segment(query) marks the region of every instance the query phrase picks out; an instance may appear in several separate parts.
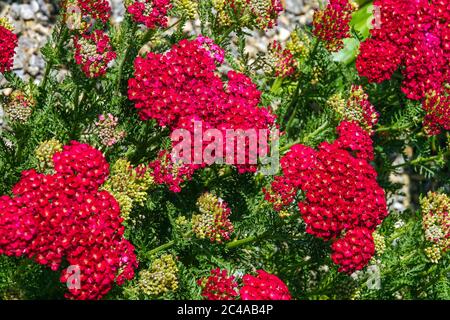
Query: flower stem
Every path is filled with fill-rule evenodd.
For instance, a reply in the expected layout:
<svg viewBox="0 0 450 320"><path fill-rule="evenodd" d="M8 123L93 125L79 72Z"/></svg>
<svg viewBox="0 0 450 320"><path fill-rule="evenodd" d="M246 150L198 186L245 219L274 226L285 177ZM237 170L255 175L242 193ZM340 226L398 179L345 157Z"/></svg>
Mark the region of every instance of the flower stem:
<svg viewBox="0 0 450 320"><path fill-rule="evenodd" d="M286 131L289 131L296 116L298 111L297 104L300 95L300 91L302 83L302 82L299 78L297 85L296 89L295 89L293 98L286 112L286 114L283 120L283 123L287 123L286 126ZM311 61L314 61L319 45L320 40L316 40L313 49L310 54L309 57Z"/></svg>
<svg viewBox="0 0 450 320"><path fill-rule="evenodd" d="M65 25L63 21L61 21L61 25L56 39L57 41L56 47L53 48L57 50L58 56L61 49L61 48L65 39L65 35L67 31L66 25ZM54 63L53 59L49 59L51 60L47 62L46 67L42 81L42 88L44 88L45 89L48 79L50 73L54 65Z"/></svg>
<svg viewBox="0 0 450 320"><path fill-rule="evenodd" d="M296 89L295 89L293 98L287 110L286 117L284 118L284 122L287 122L286 129L288 129L291 127L292 123L295 118L297 111L296 105L300 94L301 81L299 79L298 82Z"/></svg>
<svg viewBox="0 0 450 320"><path fill-rule="evenodd" d="M430 157L424 158L422 158L420 157L414 160L400 164L391 167L394 169L403 167L408 166L414 166L422 164L426 164L440 159L444 159L448 156L450 155L450 151L443 154L438 155Z"/></svg>
<svg viewBox="0 0 450 320"><path fill-rule="evenodd" d="M134 43L133 41L129 41L126 48L122 59L119 66L119 70L117 78L115 93L115 96L118 96L120 94L120 90L122 81L123 72L125 64L127 60L129 54ZM134 39L137 30L137 26L138 25L134 24L133 25L131 33L131 38Z"/></svg>
<svg viewBox="0 0 450 320"><path fill-rule="evenodd" d="M266 231L261 234L254 236L248 237L243 239L237 240L231 242L226 244L226 248L228 249L232 249L236 248L255 242L260 240L266 237L269 232Z"/></svg>
<svg viewBox="0 0 450 320"><path fill-rule="evenodd" d="M401 131L409 128L412 126L409 124L401 126L398 127L396 126L386 127L382 127L382 126L377 128L376 131L377 133L386 132L397 131Z"/></svg>
<svg viewBox="0 0 450 320"><path fill-rule="evenodd" d="M148 257L150 257L161 251L167 250L168 249L174 246L176 242L174 241L176 240L172 240L164 244L149 251L146 255Z"/></svg>
<svg viewBox="0 0 450 320"><path fill-rule="evenodd" d="M266 237L269 233L270 232L266 231L261 234L230 242L224 246L228 249L233 249L252 243L260 240ZM163 251L172 248L177 243L176 240L172 240L155 248L147 252L145 256L149 258L161 251ZM188 237L191 233L192 232L189 232L184 235L184 238Z"/></svg>
<svg viewBox="0 0 450 320"><path fill-rule="evenodd" d="M171 248L175 245L176 245L177 241L176 240L172 240L159 246L153 249L146 253L146 256L150 258L151 257L157 253ZM192 233L192 231L188 231L182 236L185 240L185 238L189 238Z"/></svg>

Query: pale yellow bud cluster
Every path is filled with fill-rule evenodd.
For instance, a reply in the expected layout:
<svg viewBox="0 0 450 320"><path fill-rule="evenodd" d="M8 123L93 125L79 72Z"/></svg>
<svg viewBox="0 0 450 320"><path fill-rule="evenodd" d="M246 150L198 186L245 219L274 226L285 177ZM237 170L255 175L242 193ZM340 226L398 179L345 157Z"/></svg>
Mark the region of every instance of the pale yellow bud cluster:
<svg viewBox="0 0 450 320"><path fill-rule="evenodd" d="M118 159L112 167L110 175L103 187L104 189L113 195L120 205L121 210L121 214L124 220L128 220L130 214L134 204L142 206L147 197L147 190L155 183L149 170L141 166L134 168L128 160L124 159Z"/></svg>
<svg viewBox="0 0 450 320"><path fill-rule="evenodd" d="M311 85L317 85L319 82L322 76L323 72L320 67L314 67L313 69L311 81L310 80Z"/></svg>
<svg viewBox="0 0 450 320"><path fill-rule="evenodd" d="M214 217L213 215L205 214L197 214L192 216L192 218L191 222L193 226L193 230L198 239L205 239L209 237L210 231L214 226Z"/></svg>
<svg viewBox="0 0 450 320"><path fill-rule="evenodd" d="M424 251L429 260L433 263L438 263L441 258L442 258L441 249L438 245L432 245L432 246L425 248Z"/></svg>
<svg viewBox="0 0 450 320"><path fill-rule="evenodd" d="M178 230L183 233L187 233L190 229L191 228L190 223L190 221L184 216L178 216L175 220L175 225Z"/></svg>
<svg viewBox="0 0 450 320"><path fill-rule="evenodd" d="M20 90L16 90L9 96L9 100L4 109L6 114L11 122L16 122L25 123L30 117L32 115L33 109L36 103L32 96Z"/></svg>
<svg viewBox="0 0 450 320"><path fill-rule="evenodd" d="M222 242L230 239L230 235L234 229L228 217L231 213L230 209L227 206L222 200L210 193L205 193L198 198L197 203L200 213L192 216L191 222L193 231L197 238L202 239L208 239L212 242L222 243Z"/></svg>
<svg viewBox="0 0 450 320"><path fill-rule="evenodd" d="M344 114L346 107L346 100L343 98L341 93L336 93L328 98L326 105L329 109L333 110L338 114L341 116Z"/></svg>
<svg viewBox="0 0 450 320"><path fill-rule="evenodd" d="M382 255L386 249L385 238L383 235L376 231L373 233L373 237L375 246L375 250L378 255Z"/></svg>
<svg viewBox="0 0 450 320"><path fill-rule="evenodd" d="M289 217L292 216L292 212L291 214L288 210L280 210L278 213L280 218L284 219Z"/></svg>
<svg viewBox="0 0 450 320"><path fill-rule="evenodd" d="M356 289L352 294L350 298L350 300L360 300L361 298L361 289Z"/></svg>
<svg viewBox="0 0 450 320"><path fill-rule="evenodd" d="M426 197L421 199L421 206L423 218L422 219L422 224L424 231L426 240L433 243L433 245L425 249L425 253L433 263L437 263L440 259L442 255L450 249L450 198L446 195L433 192L429 192Z"/></svg>
<svg viewBox="0 0 450 320"><path fill-rule="evenodd" d="M276 24L276 19L279 13L280 8L273 3L272 0L213 0L212 3L217 15L218 23L224 27L230 27L237 18L241 26L251 28L255 27L259 29L264 30L271 28Z"/></svg>
<svg viewBox="0 0 450 320"><path fill-rule="evenodd" d="M53 169L54 166L53 161L53 155L58 152L62 152L62 144L57 140L53 138L43 142L36 148L35 153L36 158L38 161L38 165L39 169L43 172Z"/></svg>
<svg viewBox="0 0 450 320"><path fill-rule="evenodd" d="M181 12L183 16L187 17L189 19L195 19L196 14L198 9L198 1L194 0L173 0L172 3L175 8Z"/></svg>
<svg viewBox="0 0 450 320"><path fill-rule="evenodd" d="M1 17L0 20L0 26L10 31L13 31L14 29L12 25L6 17Z"/></svg>
<svg viewBox="0 0 450 320"><path fill-rule="evenodd" d="M216 10L217 16L218 21L220 25L226 27L231 26L232 22L233 22L231 17L230 14L229 10L231 10L229 6L229 0L212 0L213 8ZM241 0L236 0L238 1L233 1L235 4L237 9L239 10L241 6L242 5Z"/></svg>
<svg viewBox="0 0 450 320"><path fill-rule="evenodd" d="M185 216L180 216L175 219L175 224L179 227L181 228L187 225L188 225L189 222Z"/></svg>
<svg viewBox="0 0 450 320"><path fill-rule="evenodd" d="M301 38L299 35L297 31L293 31L290 35L290 40L287 42L286 47L296 58L301 58L299 59L305 58L309 56L310 49L310 40L307 35L302 33Z"/></svg>
<svg viewBox="0 0 450 320"><path fill-rule="evenodd" d="M351 121L359 123L362 128L371 134L373 133L373 127L378 123L378 114L373 106L370 102L368 96L365 92L362 86L353 85L349 94L348 99L344 99L341 93L336 93L329 98L327 102L327 107L334 111L340 120Z"/></svg>
<svg viewBox="0 0 450 320"><path fill-rule="evenodd" d="M358 3L354 1L349 1L351 6L352 6L353 11L357 11L359 8L360 7Z"/></svg>
<svg viewBox="0 0 450 320"><path fill-rule="evenodd" d="M157 296L168 292L172 292L178 290L178 268L174 257L169 254L163 254L160 258L153 261L149 269L143 270L139 273L138 287L139 291L149 296Z"/></svg>

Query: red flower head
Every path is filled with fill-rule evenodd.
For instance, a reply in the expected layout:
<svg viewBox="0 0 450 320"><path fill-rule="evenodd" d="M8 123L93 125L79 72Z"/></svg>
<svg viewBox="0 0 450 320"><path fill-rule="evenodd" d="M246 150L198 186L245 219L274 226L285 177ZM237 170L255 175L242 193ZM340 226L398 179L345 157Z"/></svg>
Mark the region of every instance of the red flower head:
<svg viewBox="0 0 450 320"><path fill-rule="evenodd" d="M180 162L173 161L171 155L167 150L162 150L159 154L157 158L149 164L149 167L152 171L152 175L156 184L164 184L168 186L171 191L176 192L180 192L182 183L191 179L195 171L196 167L194 166L186 165Z"/></svg>
<svg viewBox="0 0 450 320"><path fill-rule="evenodd" d="M366 77L372 82L380 82L390 79L393 74L399 67L404 77L402 90L409 99L420 100L430 91L441 92L444 82L450 82L450 10L447 2L438 0L429 1L425 0L374 0L374 6L379 8L380 16L380 28L372 28L371 33L371 38L362 43L356 65L360 75Z"/></svg>
<svg viewBox="0 0 450 320"><path fill-rule="evenodd" d="M240 290L240 295L242 300L291 300L291 296L288 288L284 282L280 279L274 275L270 274L263 270L257 270L257 276L250 275L248 274L243 277L243 285Z"/></svg>
<svg viewBox="0 0 450 320"><path fill-rule="evenodd" d="M339 265L339 272L352 273L357 270L360 270L366 266L375 253L375 244L372 235L372 231L365 228L357 228L348 231L345 236L332 244L332 248L333 252L331 256L333 262Z"/></svg>
<svg viewBox="0 0 450 320"><path fill-rule="evenodd" d="M99 21L104 24L106 24L110 18L111 14L111 8L108 0L66 0L63 1L64 17L64 21L70 30L75 30L79 31L84 32L90 28L95 22Z"/></svg>
<svg viewBox="0 0 450 320"><path fill-rule="evenodd" d="M330 0L328 4L324 10L319 10L314 13L313 28L313 32L315 36L325 43L328 50L334 52L338 51L344 47L343 39L350 37L350 26L349 26L354 8L348 0Z"/></svg>
<svg viewBox="0 0 450 320"><path fill-rule="evenodd" d="M154 119L162 126L169 127L172 132L177 129L184 129L194 137L195 129L195 121L201 122L202 130L218 129L225 138L227 130L254 129L259 138L260 129L269 129L274 123L275 118L268 109L260 107L261 93L251 79L243 74L232 71L228 71L228 82L224 83L217 73L217 63L223 62L223 50L203 36L193 41L182 40L164 55L160 54L150 53L144 58L136 57L134 78L129 80L128 93L129 99L134 102L142 120ZM256 172L256 166L250 163L250 154L247 140L243 164L237 164L238 172ZM195 164L183 164L190 167L192 172L207 165L205 158ZM223 154L225 155L229 149L234 147L224 141ZM164 173L157 159L152 166ZM192 148L191 163L194 163L196 149ZM210 143L205 140L201 147L201 153ZM156 178L156 182L171 179L170 175L163 179ZM186 177L190 176L189 169L185 169ZM238 158L235 152L234 159Z"/></svg>
<svg viewBox="0 0 450 320"><path fill-rule="evenodd" d="M12 32L13 28L7 21L5 18L0 18L0 73L4 73L11 70L13 63L13 59L15 54L15 50L18 44L18 40L16 35Z"/></svg>
<svg viewBox="0 0 450 320"><path fill-rule="evenodd" d="M297 192L301 190L306 198L298 203L298 208L306 224L306 232L326 240L340 237L347 230L358 228L364 228L373 232L376 228L388 214L384 191L376 181L377 173L369 163L374 158L372 143L369 133L362 129L357 123L344 121L336 128L339 136L333 143L323 142L317 150L301 145L294 146L281 160L283 175L273 183L270 192L266 192L266 199L275 203L275 210L281 210L294 200ZM285 187L280 189L278 180L283 181Z"/></svg>
<svg viewBox="0 0 450 320"><path fill-rule="evenodd" d="M211 274L209 277L200 279L197 281L198 285L202 287L202 295L205 299L210 300L234 300L238 297L237 287L238 285L236 281L234 276L228 276L228 270L221 270L218 268L211 270Z"/></svg>
<svg viewBox="0 0 450 320"><path fill-rule="evenodd" d="M167 18L167 12L173 7L169 0L128 0L127 10L132 16L135 22L143 24L150 29L154 29L158 27L166 27L168 19Z"/></svg>
<svg viewBox="0 0 450 320"><path fill-rule="evenodd" d="M446 89L442 94L439 94L434 91L428 93L425 98L423 102L422 106L426 113L427 113L424 119L424 126L425 130L428 135L435 135L439 134L443 130L450 130L450 90Z"/></svg>
<svg viewBox="0 0 450 320"><path fill-rule="evenodd" d="M61 282L79 286L70 286L66 297L76 299L99 299L110 290L114 282L120 285L126 280L134 278L134 269L138 266L133 246L123 237L124 229L118 203L108 192L98 190L109 174L109 166L101 152L85 144L73 142L61 152L57 152L53 157L55 174L40 174L33 170L23 172L21 180L13 188L14 198L4 196L0 198L0 254L11 256L26 256L33 259L40 264L48 266L55 271L59 269L63 260L67 261L71 267L62 271Z"/></svg>

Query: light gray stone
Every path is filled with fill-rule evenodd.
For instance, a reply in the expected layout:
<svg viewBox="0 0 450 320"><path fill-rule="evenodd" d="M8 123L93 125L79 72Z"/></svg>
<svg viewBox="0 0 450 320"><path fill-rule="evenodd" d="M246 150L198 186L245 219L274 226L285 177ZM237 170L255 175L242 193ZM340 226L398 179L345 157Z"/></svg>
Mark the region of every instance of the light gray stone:
<svg viewBox="0 0 450 320"><path fill-rule="evenodd" d="M290 31L286 29L282 28L280 28L279 33L279 40L284 42L288 40L290 36Z"/></svg>
<svg viewBox="0 0 450 320"><path fill-rule="evenodd" d="M43 13L46 17L50 17L51 14L49 8L48 4L43 0L37 0L37 2L39 6L39 11Z"/></svg>
<svg viewBox="0 0 450 320"><path fill-rule="evenodd" d="M31 5L26 4L22 4L20 7L20 18L24 20L33 20L35 17L35 15L31 6Z"/></svg>
<svg viewBox="0 0 450 320"><path fill-rule="evenodd" d="M39 67L35 66L29 66L27 69L28 73L32 76L36 76L38 75L40 70Z"/></svg>
<svg viewBox="0 0 450 320"><path fill-rule="evenodd" d="M13 3L10 8L10 14L13 19L19 19L20 17L20 5L17 3Z"/></svg>
<svg viewBox="0 0 450 320"><path fill-rule="evenodd" d="M15 70L14 72L19 78L24 79L25 77L25 73L23 69L18 69L20 70Z"/></svg>
<svg viewBox="0 0 450 320"><path fill-rule="evenodd" d="M30 58L29 63L31 66L35 66L39 68L39 69L43 69L45 66L45 62L43 58L42 57L35 54L33 54Z"/></svg>
<svg viewBox="0 0 450 320"><path fill-rule="evenodd" d="M40 11L40 7L39 3L35 0L32 0L30 4L30 5L32 12L36 14L36 13Z"/></svg>

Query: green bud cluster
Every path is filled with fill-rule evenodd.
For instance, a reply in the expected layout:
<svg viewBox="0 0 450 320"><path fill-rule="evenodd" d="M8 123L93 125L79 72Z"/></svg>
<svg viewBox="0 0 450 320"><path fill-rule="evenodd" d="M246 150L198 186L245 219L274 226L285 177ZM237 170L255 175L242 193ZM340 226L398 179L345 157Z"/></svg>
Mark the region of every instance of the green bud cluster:
<svg viewBox="0 0 450 320"><path fill-rule="evenodd" d="M0 17L0 26L5 28L6 29L10 31L13 31L14 29L12 25L6 17Z"/></svg>
<svg viewBox="0 0 450 320"><path fill-rule="evenodd" d="M375 250L378 255L382 255L386 249L385 238L384 236L376 231L373 233L373 237L375 246Z"/></svg>
<svg viewBox="0 0 450 320"><path fill-rule="evenodd" d="M434 244L430 247L426 248L425 252L428 257L433 263L437 263L441 258L443 253L447 252L450 248L450 198L446 195L433 192L429 192L426 197L421 199L422 219L422 224L424 231L426 240Z"/></svg>
<svg viewBox="0 0 450 320"><path fill-rule="evenodd" d="M178 230L183 233L187 233L190 229L191 228L190 223L190 221L184 216L180 216L175 219L175 225Z"/></svg>
<svg viewBox="0 0 450 320"><path fill-rule="evenodd" d="M219 24L224 27L228 27L232 25L236 16L239 20L240 25L250 28L257 28L261 30L265 30L274 26L279 13L272 2L272 0L213 0L212 2L213 6L216 11Z"/></svg>
<svg viewBox="0 0 450 320"><path fill-rule="evenodd" d="M321 68L317 66L313 68L312 76L310 82L310 84L314 86L318 84L319 83L321 78L322 78L323 72Z"/></svg>
<svg viewBox="0 0 450 320"><path fill-rule="evenodd" d="M442 258L441 249L438 245L432 245L432 246L425 248L424 251L429 260L433 263L438 263L441 258Z"/></svg>
<svg viewBox="0 0 450 320"><path fill-rule="evenodd" d="M9 98L9 100L4 109L7 116L11 122L16 122L25 123L29 119L33 112L33 108L35 105L35 101L33 97L19 90L14 90Z"/></svg>
<svg viewBox="0 0 450 320"><path fill-rule="evenodd" d="M179 10L182 14L184 16L188 18L189 19L195 19L198 7L198 4L196 0L173 0L172 2L175 8Z"/></svg>
<svg viewBox="0 0 450 320"><path fill-rule="evenodd" d="M54 164L53 163L53 155L58 152L62 152L62 144L58 140L54 139L50 139L41 143L36 149L35 152L36 159L38 160L38 165L39 169L43 172L53 169Z"/></svg>
<svg viewBox="0 0 450 320"><path fill-rule="evenodd" d="M143 270L139 273L139 278L138 285L139 291L149 296L157 296L169 292L177 291L178 285L178 268L175 260L173 256L169 254L163 254L160 258L153 261L149 269Z"/></svg>
<svg viewBox="0 0 450 320"><path fill-rule="evenodd" d="M212 2L213 6L217 13L217 18L220 25L226 27L231 26L232 22L232 20L231 16L229 12L230 8L227 4L229 0L213 0ZM242 4L240 0L234 1L234 2L237 8L240 8Z"/></svg>
<svg viewBox="0 0 450 320"><path fill-rule="evenodd" d="M293 31L290 35L290 39L286 44L286 48L297 58L303 59L309 56L310 49L310 39L303 32L301 36L296 32L298 31Z"/></svg>
<svg viewBox="0 0 450 320"><path fill-rule="evenodd" d="M326 106L330 109L334 110L335 112L341 116L342 116L345 111L346 105L346 100L343 98L341 93L337 93L329 97L326 103Z"/></svg>
<svg viewBox="0 0 450 320"><path fill-rule="evenodd" d="M378 114L372 105L370 104L368 95L365 93L364 89L360 86L353 85L350 93L347 99L344 98L341 93L337 93L331 96L327 101L326 105L337 114L339 120L352 121L359 123L361 127L371 134L373 133L373 127L378 121Z"/></svg>
<svg viewBox="0 0 450 320"><path fill-rule="evenodd" d="M210 193L205 193L197 199L197 207L199 208L200 214L193 215L191 221L194 234L201 239L209 239L213 242L223 243L222 242L230 239L230 235L234 229L228 217L232 213L225 202Z"/></svg>
<svg viewBox="0 0 450 320"><path fill-rule="evenodd" d="M128 219L134 204L142 206L147 197L147 191L154 183L153 178L148 170L144 167L140 166L136 168L133 168L130 162L125 159L118 159L111 168L111 173L103 188L114 196L118 202L121 208L121 213L124 220Z"/></svg>

